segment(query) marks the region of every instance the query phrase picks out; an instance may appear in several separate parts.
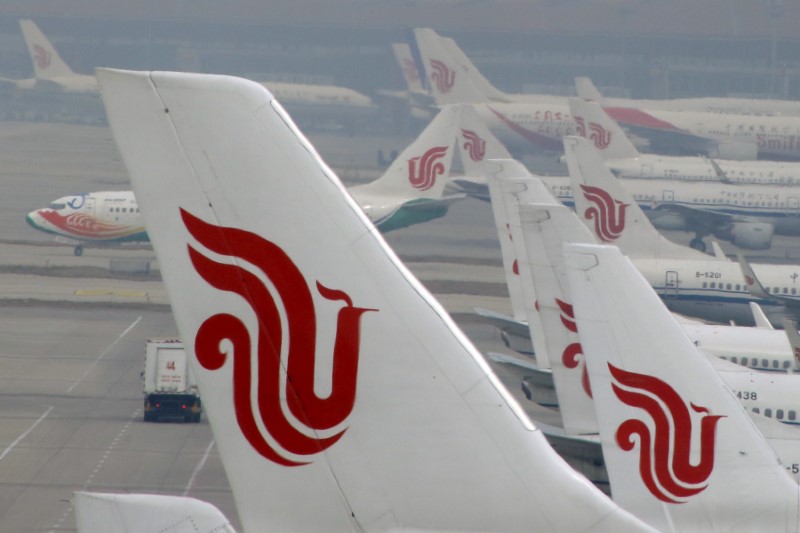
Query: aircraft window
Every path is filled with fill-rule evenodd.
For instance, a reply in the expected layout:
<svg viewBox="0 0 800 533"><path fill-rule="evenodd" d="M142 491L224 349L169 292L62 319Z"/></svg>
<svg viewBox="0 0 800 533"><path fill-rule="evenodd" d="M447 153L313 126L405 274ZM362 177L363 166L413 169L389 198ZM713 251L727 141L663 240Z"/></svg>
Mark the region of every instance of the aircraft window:
<svg viewBox="0 0 800 533"><path fill-rule="evenodd" d="M783 362L783 367L784 369L788 369L789 368L791 364L789 360Z"/></svg>
<svg viewBox="0 0 800 533"><path fill-rule="evenodd" d="M762 367L765 368L769 368L769 361L765 359L763 359L762 362Z"/></svg>
<svg viewBox="0 0 800 533"><path fill-rule="evenodd" d="M66 204L64 203L51 203L50 206L51 209L58 210L64 209L66 206Z"/></svg>
<svg viewBox="0 0 800 533"><path fill-rule="evenodd" d="M788 418L791 422L792 421L796 420L796 412L793 410L789 410L788 413Z"/></svg>
<svg viewBox="0 0 800 533"><path fill-rule="evenodd" d="M764 415L768 417L772 417L772 409L770 408L766 408L764 411Z"/></svg>
<svg viewBox="0 0 800 533"><path fill-rule="evenodd" d="M781 290L777 287L775 287L771 289L773 294L778 294L780 291Z"/></svg>
<svg viewBox="0 0 800 533"><path fill-rule="evenodd" d="M122 208L122 212L125 213L127 212L127 208Z"/></svg>
<svg viewBox="0 0 800 533"><path fill-rule="evenodd" d="M714 289L715 287L716 289L716 282L710 282L710 288Z"/></svg>
<svg viewBox="0 0 800 533"><path fill-rule="evenodd" d="M741 286L740 284L736 284L735 287L736 291L740 291L741 290Z"/></svg>
<svg viewBox="0 0 800 533"><path fill-rule="evenodd" d="M707 288L708 283L707 282L703 282L702 284L702 288Z"/></svg>
<svg viewBox="0 0 800 533"><path fill-rule="evenodd" d="M784 287L782 292L784 293L782 294L788 294L788 288L786 287Z"/></svg>
<svg viewBox="0 0 800 533"><path fill-rule="evenodd" d="M777 409L776 412L776 417L777 419L782 420L784 417L784 413L783 409Z"/></svg>
<svg viewBox="0 0 800 533"><path fill-rule="evenodd" d="M797 293L797 290L794 286L791 290L791 294L794 295L798 294Z"/></svg>
<svg viewBox="0 0 800 533"><path fill-rule="evenodd" d="M760 409L757 407L755 407L751 410L755 413L758 414L760 413Z"/></svg>
<svg viewBox="0 0 800 533"><path fill-rule="evenodd" d="M780 365L778 360L773 360L773 368L778 369L779 369Z"/></svg>
<svg viewBox="0 0 800 533"><path fill-rule="evenodd" d="M738 363L738 358L734 356L733 355L730 359L731 362L735 364Z"/></svg>
<svg viewBox="0 0 800 533"><path fill-rule="evenodd" d="M727 291L732 289L732 284L728 283L726 286Z"/></svg>

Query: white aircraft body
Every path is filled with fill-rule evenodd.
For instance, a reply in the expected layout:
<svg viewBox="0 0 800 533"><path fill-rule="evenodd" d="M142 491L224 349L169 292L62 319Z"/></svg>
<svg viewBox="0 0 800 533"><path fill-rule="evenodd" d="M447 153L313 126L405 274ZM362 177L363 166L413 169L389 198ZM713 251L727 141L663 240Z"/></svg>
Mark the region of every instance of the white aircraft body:
<svg viewBox="0 0 800 533"><path fill-rule="evenodd" d="M481 76L473 76L477 69L470 63L465 65L463 52L454 56L452 41L444 40L429 29L415 29L415 36L433 97L440 106L449 103L473 103L481 116L496 135L507 145L558 151L560 136L576 134L577 125L571 116L565 97L533 95L523 98L514 98L495 89L488 89L489 82ZM696 153L700 151L718 157L733 159L754 159L758 156L794 159L800 158L800 128L795 117L722 114L696 111L672 111L656 108L606 107L607 111L614 119L628 127L634 128L653 144L661 142L666 146Z"/></svg>
<svg viewBox="0 0 800 533"><path fill-rule="evenodd" d="M62 197L54 201L47 207L30 212L26 217L28 224L38 230L55 235L59 239L75 244L75 255L82 256L84 243L103 244L113 245L128 242L147 242L148 239L135 197L131 191L102 191Z"/></svg>
<svg viewBox="0 0 800 533"><path fill-rule="evenodd" d="M791 100L729 97L704 97L663 99L659 100L649 99L637 99L604 97L588 77L576 77L575 82L578 97L585 100L595 101L604 106L617 107L633 107L643 109L658 109L666 111L694 112L705 112L721 114L779 116L800 116L800 102Z"/></svg>
<svg viewBox="0 0 800 533"><path fill-rule="evenodd" d="M294 105L323 106L365 108L374 108L374 104L368 96L346 87L330 85L289 83L272 81L262 81L261 83L276 95L280 95L284 99Z"/></svg>
<svg viewBox="0 0 800 533"><path fill-rule="evenodd" d="M790 162L766 161L713 160L703 157L666 156L654 154L640 153L621 127L609 116L598 103L575 98L568 98L570 110L578 126L578 135L591 139L607 166L620 178L656 178L689 181L710 181L740 184L795 186L800 185L800 163Z"/></svg>
<svg viewBox="0 0 800 533"><path fill-rule="evenodd" d="M778 460L776 453L753 423L741 404L709 362L690 341L634 266L614 246L566 245L565 262L574 307L575 323L588 371L604 457L615 501L661 531L798 531L800 522L800 487Z"/></svg>
<svg viewBox="0 0 800 533"><path fill-rule="evenodd" d="M394 255L356 203L269 92L255 83L229 77L172 73L141 73L101 70L98 74L109 120L149 229L180 332L198 381L245 531L531 531L627 531L648 529L567 466L516 404L450 317Z"/></svg>
<svg viewBox="0 0 800 533"><path fill-rule="evenodd" d="M349 191L380 230L385 232L444 216L452 202L463 198L464 194L444 194L455 148L456 128L463 106L451 106L438 114L417 139L397 157L381 178L371 183L352 187ZM59 198L45 208L35 210L26 215L26 221L35 229L56 235L59 239L75 244L75 255L82 256L84 243L113 244L148 241L137 203L132 191L96 192Z"/></svg>
<svg viewBox="0 0 800 533"><path fill-rule="evenodd" d="M657 109L673 111L696 111L734 114L783 115L800 116L800 102L787 100L719 97L681 98L662 100L640 100L603 97L587 77L578 77L575 82L579 97L600 102L617 107L631 106L648 109ZM454 68L459 69L469 80L489 101L499 103L539 103L563 101L561 96L533 93L510 93L499 90L490 81L486 79L453 39L444 37L427 28L415 29L418 41L422 34L427 42L435 42L440 46L444 47L455 62Z"/></svg>
<svg viewBox="0 0 800 533"><path fill-rule="evenodd" d="M588 140L580 137L565 138L565 149L573 191L582 191L574 196L576 211L580 219L592 232L598 242L616 244L632 260L671 310L686 315L726 323L732 320L739 324L751 324L753 320L748 302L754 301L760 305L771 319L780 323L779 315L781 308L772 302L754 298L747 290L744 278L737 263L729 261L719 250L714 257L668 241L655 229L636 202L627 185L633 181L644 182L648 180L627 180L625 189L604 165ZM753 266L764 285L784 294L797 294L800 289L800 265L777 265L759 264Z"/></svg>

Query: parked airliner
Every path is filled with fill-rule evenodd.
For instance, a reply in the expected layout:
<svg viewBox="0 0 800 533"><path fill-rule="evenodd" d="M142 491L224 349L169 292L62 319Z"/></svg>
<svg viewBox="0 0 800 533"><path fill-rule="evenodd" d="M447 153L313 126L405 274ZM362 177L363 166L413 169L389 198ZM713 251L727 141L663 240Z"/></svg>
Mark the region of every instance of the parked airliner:
<svg viewBox="0 0 800 533"><path fill-rule="evenodd" d="M667 156L640 152L630 140L625 132L603 109L598 103L576 98L568 98L570 110L578 125L578 135L591 139L605 163L619 178L656 178L687 181L711 181L732 184L800 186L800 163L792 162L723 160L697 156Z"/></svg>
<svg viewBox="0 0 800 533"><path fill-rule="evenodd" d="M559 137L576 134L577 125L572 118L565 98L537 95L516 99L495 89L486 95L488 80L471 75L476 71L474 65L460 64L442 39L430 29L415 29L415 36L432 94L439 105L450 103L473 103L490 128L509 146L559 151ZM701 111L672 111L659 108L607 107L609 114L625 126L634 128L654 146L661 146L669 150L695 154L701 151L715 157L731 159L753 159L760 157L800 158L800 128L795 117L721 114Z"/></svg>

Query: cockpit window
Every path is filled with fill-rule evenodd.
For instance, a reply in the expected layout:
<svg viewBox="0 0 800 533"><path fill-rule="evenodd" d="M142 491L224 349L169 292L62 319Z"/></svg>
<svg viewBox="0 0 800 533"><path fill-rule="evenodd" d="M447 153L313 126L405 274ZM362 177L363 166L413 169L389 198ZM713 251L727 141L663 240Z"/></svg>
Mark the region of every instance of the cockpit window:
<svg viewBox="0 0 800 533"><path fill-rule="evenodd" d="M60 210L65 208L67 204L60 202L55 202L50 204L50 209L56 210Z"/></svg>

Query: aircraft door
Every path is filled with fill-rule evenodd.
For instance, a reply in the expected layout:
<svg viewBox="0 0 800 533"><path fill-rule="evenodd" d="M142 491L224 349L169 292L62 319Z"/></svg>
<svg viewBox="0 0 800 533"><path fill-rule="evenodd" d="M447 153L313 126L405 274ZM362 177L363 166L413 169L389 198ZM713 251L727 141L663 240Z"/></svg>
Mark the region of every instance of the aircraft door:
<svg viewBox="0 0 800 533"><path fill-rule="evenodd" d="M653 165L651 164L642 164L641 167L641 176L644 177L652 177L653 175Z"/></svg>
<svg viewBox="0 0 800 533"><path fill-rule="evenodd" d="M797 198L799 197L791 196L787 198L787 206L791 209L793 209L800 210L800 200Z"/></svg>
<svg viewBox="0 0 800 533"><path fill-rule="evenodd" d="M96 215L95 210L95 199L87 196L85 200L85 204L84 208L87 213L91 215Z"/></svg>
<svg viewBox="0 0 800 533"><path fill-rule="evenodd" d="M675 298L678 296L679 282L679 277L677 271L665 271L665 279L663 297Z"/></svg>
<svg viewBox="0 0 800 533"><path fill-rule="evenodd" d="M673 202L674 200L674 191L670 190L663 190L662 193L662 201L667 202Z"/></svg>

